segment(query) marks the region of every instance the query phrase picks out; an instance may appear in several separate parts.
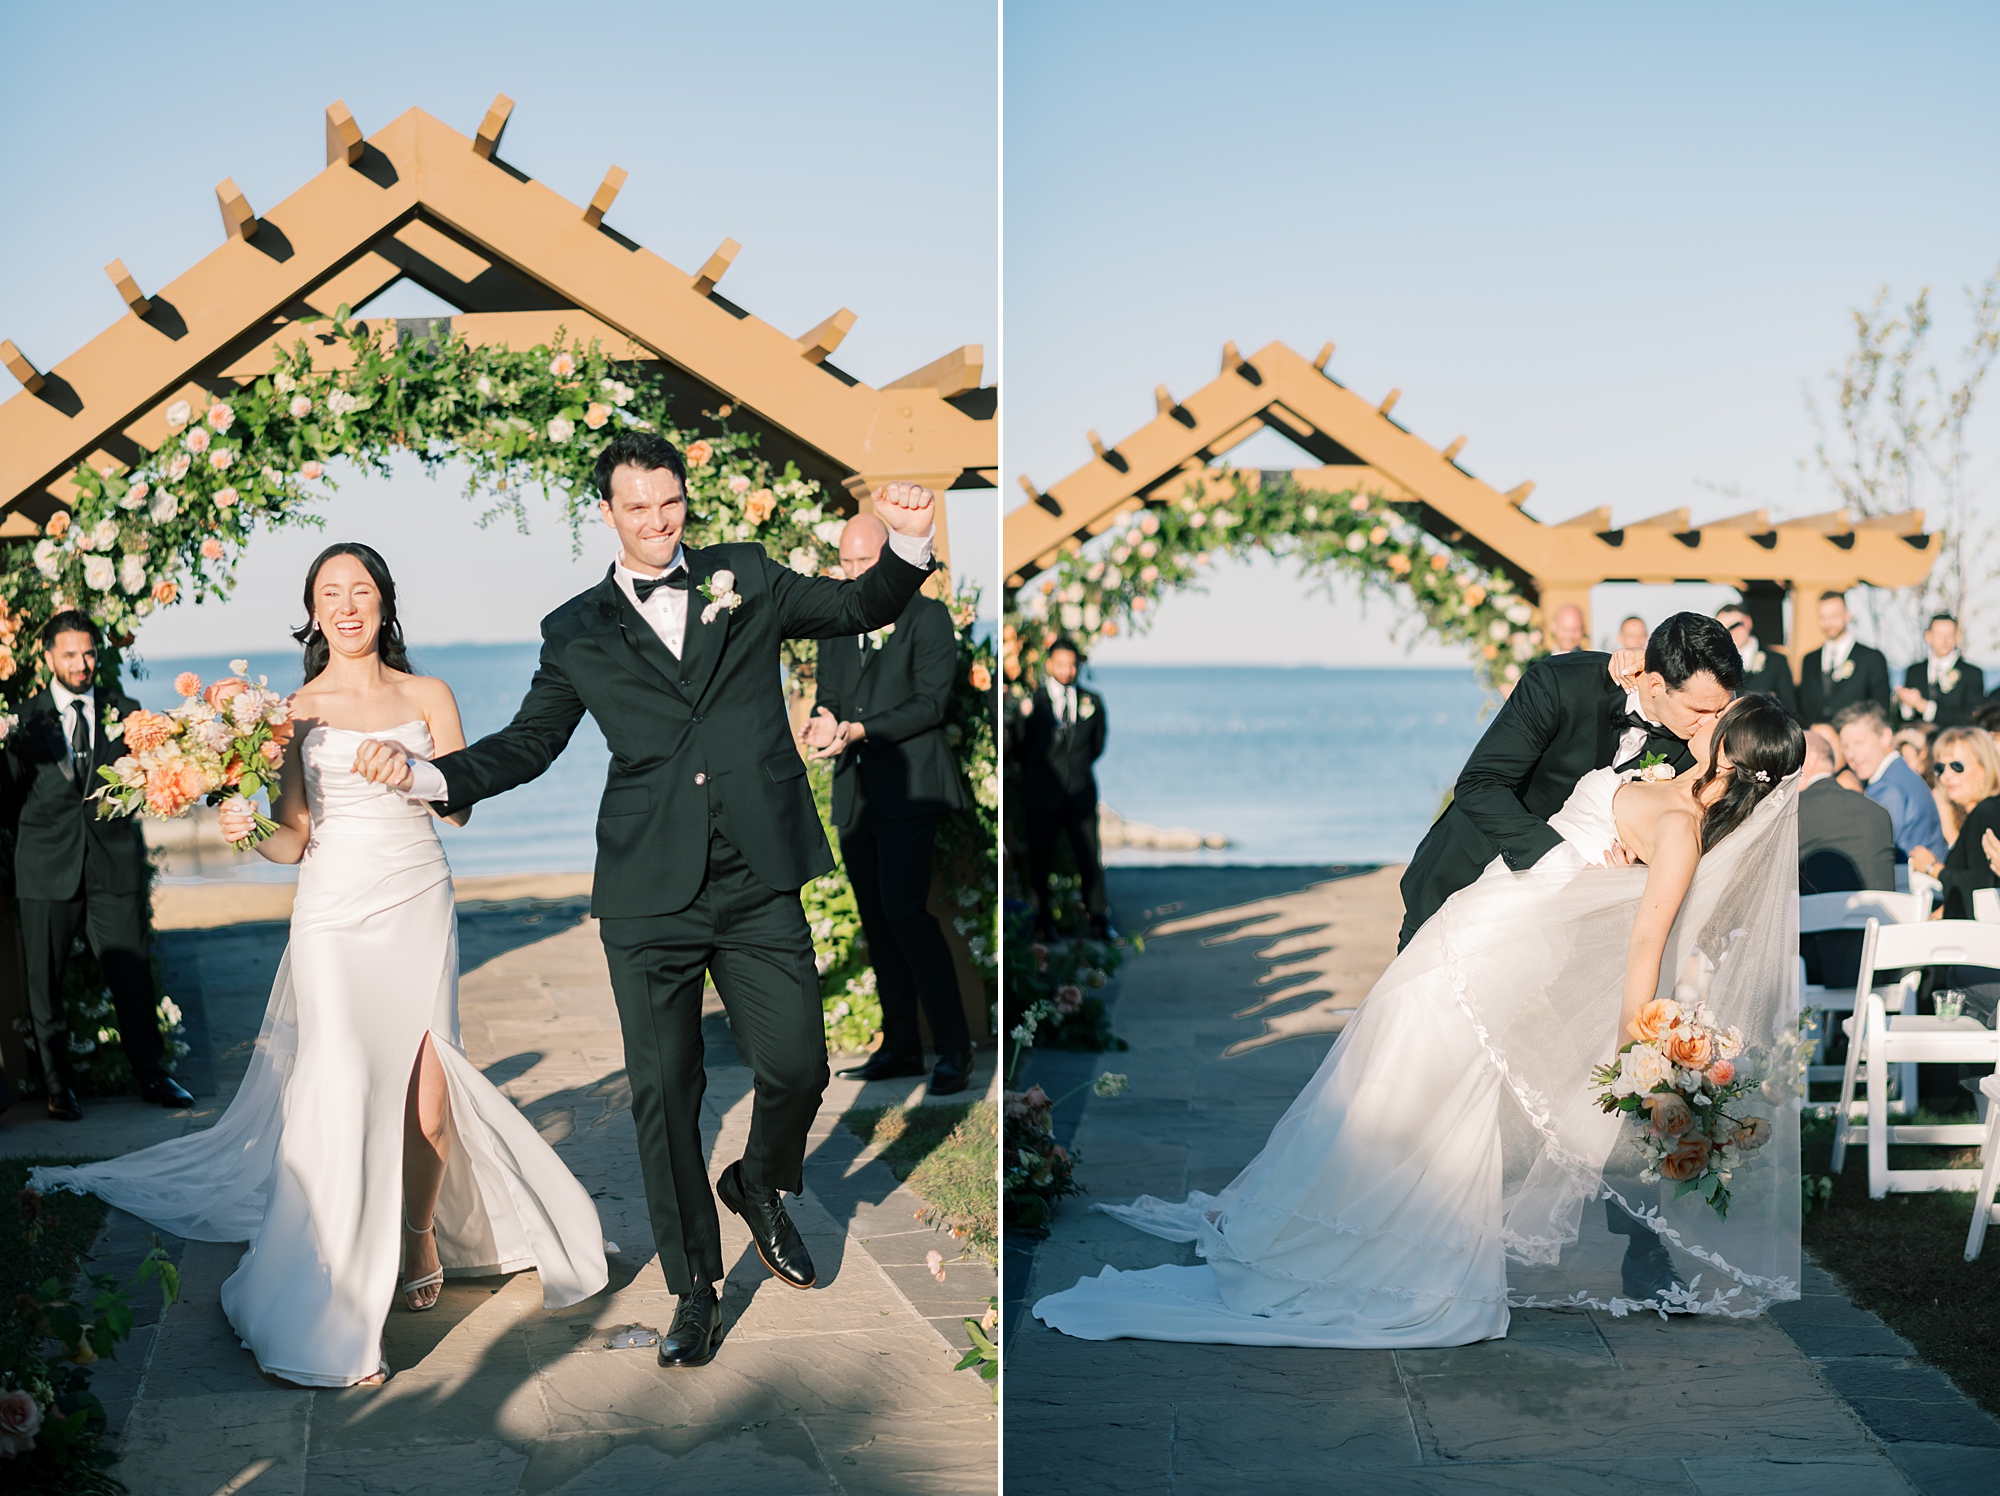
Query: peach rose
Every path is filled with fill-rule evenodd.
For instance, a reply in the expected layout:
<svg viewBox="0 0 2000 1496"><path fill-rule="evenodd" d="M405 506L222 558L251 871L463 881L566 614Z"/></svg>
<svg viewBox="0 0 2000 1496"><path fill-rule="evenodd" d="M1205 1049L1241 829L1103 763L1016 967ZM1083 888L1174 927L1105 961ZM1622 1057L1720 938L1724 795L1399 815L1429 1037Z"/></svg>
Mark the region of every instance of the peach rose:
<svg viewBox="0 0 2000 1496"><path fill-rule="evenodd" d="M770 518L775 509L776 501L772 491L767 488L760 488L750 493L744 503L745 518L753 525L760 525Z"/></svg>
<svg viewBox="0 0 2000 1496"><path fill-rule="evenodd" d="M208 451L211 441L210 435L206 429L198 426L189 430L183 439L184 445L188 451L198 456Z"/></svg>
<svg viewBox="0 0 2000 1496"><path fill-rule="evenodd" d="M1668 999L1654 999L1644 1004L1628 1028L1628 1033L1637 1042L1650 1044L1681 1015L1680 1006Z"/></svg>
<svg viewBox="0 0 2000 1496"><path fill-rule="evenodd" d="M573 357L567 353L560 353L553 358L549 366L550 374L559 378L567 378L574 375L576 367Z"/></svg>
<svg viewBox="0 0 2000 1496"><path fill-rule="evenodd" d="M288 410L292 418L301 420L310 415L314 404L308 396L301 394L294 396L289 403Z"/></svg>
<svg viewBox="0 0 2000 1496"><path fill-rule="evenodd" d="M156 584L152 592L153 601L162 606L171 604L176 600L178 593L177 583L171 579L163 579Z"/></svg>
<svg viewBox="0 0 2000 1496"><path fill-rule="evenodd" d="M1706 1169L1713 1146L1710 1140L1700 1133L1690 1132L1681 1136L1675 1149L1660 1160L1658 1169L1663 1178L1677 1183L1697 1179Z"/></svg>
<svg viewBox="0 0 2000 1496"><path fill-rule="evenodd" d="M1731 1084L1735 1076L1735 1067L1732 1061L1720 1058L1712 1064L1706 1073L1710 1083L1717 1088L1725 1087Z"/></svg>
<svg viewBox="0 0 2000 1496"><path fill-rule="evenodd" d="M231 677L223 677L208 687L204 697L209 705L220 708L230 699L248 688L245 681Z"/></svg>
<svg viewBox="0 0 2000 1496"><path fill-rule="evenodd" d="M205 417L207 424L218 434L225 434L234 423L234 414L232 409L226 402L218 401L209 407Z"/></svg>
<svg viewBox="0 0 2000 1496"><path fill-rule="evenodd" d="M9 1458L31 1451L35 1448L34 1436L41 1430L43 1418L42 1409L31 1393L20 1388L0 1393L0 1458Z"/></svg>
<svg viewBox="0 0 2000 1496"><path fill-rule="evenodd" d="M259 751L268 762L275 764L281 763L284 755L284 747L276 740L264 742Z"/></svg>
<svg viewBox="0 0 2000 1496"><path fill-rule="evenodd" d="M1663 1139L1679 1137L1687 1132L1694 1125L1692 1110L1680 1095L1669 1093L1658 1093L1644 1099L1651 1112L1650 1129L1655 1136Z"/></svg>
<svg viewBox="0 0 2000 1496"><path fill-rule="evenodd" d="M60 539L71 527L72 517L68 511L58 511L49 519L44 528L45 534L52 538Z"/></svg>
<svg viewBox="0 0 2000 1496"><path fill-rule="evenodd" d="M199 695L203 689L200 676L193 671L184 671L175 677L174 688L177 694L185 698Z"/></svg>
<svg viewBox="0 0 2000 1496"><path fill-rule="evenodd" d="M203 541L200 548L200 553L204 558L212 561L221 559L223 555L223 547L219 540L211 536Z"/></svg>
<svg viewBox="0 0 2000 1496"><path fill-rule="evenodd" d="M1665 1047L1666 1057L1680 1068L1697 1071L1705 1069L1713 1057L1713 1042L1705 1030L1689 1027L1675 1027L1668 1032Z"/></svg>
<svg viewBox="0 0 2000 1496"><path fill-rule="evenodd" d="M596 430L602 428L608 421L610 414L610 407L598 402L592 402L587 408L584 415L584 423L589 429Z"/></svg>
<svg viewBox="0 0 2000 1496"><path fill-rule="evenodd" d="M706 466L712 458L713 450L710 444L704 439L697 439L689 445L684 455L688 466L697 468Z"/></svg>
<svg viewBox="0 0 2000 1496"><path fill-rule="evenodd" d="M1740 1122L1729 1140L1740 1148L1753 1151L1762 1147L1769 1141L1772 1133L1771 1124L1767 1118L1753 1116Z"/></svg>
<svg viewBox="0 0 2000 1496"><path fill-rule="evenodd" d="M238 492L232 485L218 491L214 497L215 506L221 510L226 510L235 506L239 500Z"/></svg>
<svg viewBox="0 0 2000 1496"><path fill-rule="evenodd" d="M983 661L973 663L969 676L970 683L975 690L982 692L989 690L992 684L991 672Z"/></svg>
<svg viewBox="0 0 2000 1496"><path fill-rule="evenodd" d="M319 479L324 471L323 465L317 461L307 461L300 469L301 476L308 481L314 481Z"/></svg>

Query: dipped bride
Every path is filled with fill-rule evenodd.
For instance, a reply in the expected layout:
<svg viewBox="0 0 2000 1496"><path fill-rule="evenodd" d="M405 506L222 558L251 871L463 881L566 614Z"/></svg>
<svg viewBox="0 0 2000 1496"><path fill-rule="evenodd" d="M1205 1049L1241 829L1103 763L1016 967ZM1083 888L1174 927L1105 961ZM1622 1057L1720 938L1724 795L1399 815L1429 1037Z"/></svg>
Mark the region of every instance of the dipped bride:
<svg viewBox="0 0 2000 1496"><path fill-rule="evenodd" d="M1256 1158L1219 1194L1100 1207L1141 1231L1192 1244L1205 1265L1104 1272L1035 1303L1036 1317L1074 1337L1362 1348L1448 1347L1506 1335L1511 1307L1751 1315L1798 1294L1796 778L1804 753L1801 727L1769 697L1739 698L1688 740L1696 767L1663 783L1633 767L1586 772L1549 825L1564 843L1521 872L1497 856L1478 879L1449 897L1386 970ZM1761 1144L1735 1164L1726 1219L1649 1168L1632 1120L1600 1110L1590 1072L1615 1056L1645 1005L1662 996L1700 1005L1743 1036L1746 1060L1769 1070L1754 1107ZM1639 1236L1664 1264L1656 1278L1636 1287L1623 1248Z"/></svg>
<svg viewBox="0 0 2000 1496"><path fill-rule="evenodd" d="M426 759L465 745L457 705L445 682L410 673L387 564L367 545L331 546L316 559L306 579L305 683L291 700L295 724L273 810L278 827L256 851L300 868L289 940L247 1075L223 1117L211 1128L103 1164L34 1170L33 1185L91 1193L179 1237L251 1244L219 1295L226 1315L264 1372L304 1386L339 1387L383 1380L382 1328L398 1294L411 1311L435 1306L443 1277L539 1270L545 1309L571 1306L604 1288L608 1272L594 1203L527 1120L463 1056L458 1033L456 927L452 878L428 809L353 772L360 744L385 738ZM238 802L224 807L221 832L233 841L251 834L250 812Z"/></svg>

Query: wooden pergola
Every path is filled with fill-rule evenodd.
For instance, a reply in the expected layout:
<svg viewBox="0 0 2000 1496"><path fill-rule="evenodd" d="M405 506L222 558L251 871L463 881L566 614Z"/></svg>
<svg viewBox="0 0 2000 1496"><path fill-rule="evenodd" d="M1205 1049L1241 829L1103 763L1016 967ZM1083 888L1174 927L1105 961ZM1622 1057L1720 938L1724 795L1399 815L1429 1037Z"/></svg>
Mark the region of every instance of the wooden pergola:
<svg viewBox="0 0 2000 1496"><path fill-rule="evenodd" d="M31 535L74 495L69 476L80 461L123 471L167 437L164 409L176 399L224 393L272 368L274 343L310 339L317 367L341 367L348 348L294 324L327 317L342 304L356 307L405 278L462 310L448 319L365 319L379 337L430 336L440 320L475 344L523 349L555 339L600 340L612 357L654 362L686 411L732 404L738 424L760 431L764 456L794 463L850 508L882 481L911 480L939 490L997 486L997 389L981 386L982 349L965 345L877 390L828 361L856 320L844 307L798 337L769 325L728 300L718 288L740 246L728 238L696 272L683 271L605 223L627 173L613 166L589 204L579 207L506 163L497 149L514 103L502 94L470 138L414 107L367 138L343 103L326 109L326 169L261 215L229 179L216 188L225 242L170 284L144 291L119 260L106 268L127 310L113 325L63 361L44 368L10 342L0 342L0 359L25 387L0 406L0 535ZM949 553L941 508L937 549Z"/></svg>
<svg viewBox="0 0 2000 1496"><path fill-rule="evenodd" d="M1287 479L1313 491L1365 492L1395 503L1438 539L1470 549L1487 567L1506 573L1545 617L1566 604L1579 607L1589 628L1590 587L1603 582L1710 582L1739 588L1762 641L1786 643L1782 605L1787 592L1808 604L1793 609L1792 664L1821 642L1813 600L1824 590L1915 586L1927 576L1937 553L1920 511L1858 520L1844 510L1775 522L1761 509L1692 527L1686 506L1614 527L1608 505L1550 525L1523 512L1532 482L1500 492L1458 464L1466 437L1436 449L1393 419L1399 389L1372 404L1327 373L1331 342L1311 362L1277 341L1247 359L1226 344L1219 377L1181 401L1159 386L1156 419L1109 448L1091 431L1092 460L1044 492L1021 477L1033 500L1005 517L1003 563L1010 593L1128 513L1178 499L1192 481L1218 499L1239 479L1254 486ZM1291 471L1236 470L1218 464L1222 455L1266 427L1281 433L1323 464Z"/></svg>

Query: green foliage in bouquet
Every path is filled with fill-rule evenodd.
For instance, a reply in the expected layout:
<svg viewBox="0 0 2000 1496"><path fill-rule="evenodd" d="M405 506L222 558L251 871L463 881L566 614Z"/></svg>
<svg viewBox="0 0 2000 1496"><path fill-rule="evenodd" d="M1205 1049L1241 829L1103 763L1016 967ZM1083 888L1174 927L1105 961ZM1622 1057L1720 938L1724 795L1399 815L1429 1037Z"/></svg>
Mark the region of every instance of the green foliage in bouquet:
<svg viewBox="0 0 2000 1496"><path fill-rule="evenodd" d="M1001 1155L1003 1223L1006 1228L1037 1240L1047 1238L1058 1200L1086 1192L1074 1175L1079 1156L1055 1140L1052 1123L1053 1103L1039 1085L1022 1092L1006 1092L1003 1096L1004 1113Z"/></svg>
<svg viewBox="0 0 2000 1496"><path fill-rule="evenodd" d="M1143 948L1135 935L1130 947L1079 938L1050 944L1035 940L1026 911L1009 912L1006 951L1006 1023L1012 1048L1008 1074L1012 1078L1028 1048L1046 1048L1082 1052L1124 1050L1128 1045L1114 1034L1102 993L1130 950Z"/></svg>

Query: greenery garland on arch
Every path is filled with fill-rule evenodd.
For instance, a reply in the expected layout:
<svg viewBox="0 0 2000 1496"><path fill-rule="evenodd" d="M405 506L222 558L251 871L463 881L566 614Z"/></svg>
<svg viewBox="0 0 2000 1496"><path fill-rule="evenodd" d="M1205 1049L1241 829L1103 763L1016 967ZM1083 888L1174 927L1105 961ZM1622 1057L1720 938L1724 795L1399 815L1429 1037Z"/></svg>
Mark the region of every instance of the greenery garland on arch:
<svg viewBox="0 0 2000 1496"><path fill-rule="evenodd" d="M430 339L385 339L342 309L289 346L277 344L271 373L168 406L169 437L136 469L77 467L72 507L0 551L0 735L14 724L9 712L45 683L37 632L60 609L81 607L105 627L107 660L114 668L148 615L187 598L228 595L238 560L256 527L323 522L311 507L337 488L329 467L340 459L386 475L393 453L413 454L431 473L454 461L468 469L467 494L489 500L480 524L508 515L525 531L529 489L556 503L580 549L583 525L596 522L592 468L601 446L620 429L655 429L682 449L689 467L690 544L753 540L799 573L837 575L841 512L792 463L777 471L758 454L756 434L731 430L729 405L704 413L700 428L676 419L659 381L641 364L611 360L596 342L541 345L519 352L470 344L458 333ZM941 859L960 932L988 980L997 972L997 825L999 794L993 643L973 638L979 590L963 585L947 600L958 636L959 667L948 729L972 802L941 827ZM830 1043L843 1050L862 1048L880 1021L844 868L803 891L818 951ZM100 992L72 1000L73 1034L98 1036L98 1055L81 1058L87 1080L114 1089L123 1064ZM795 697L810 692L817 647L803 640L788 646L786 666ZM332 347L348 367L315 369L311 339ZM824 815L827 772L815 766Z"/></svg>
<svg viewBox="0 0 2000 1496"><path fill-rule="evenodd" d="M1177 498L1133 512L1095 541L1063 556L1057 565L1014 597L1002 632L1003 666L1011 697L1024 699L1039 676L1041 656L1058 636L1068 636L1088 652L1100 640L1147 630L1165 594L1199 585L1202 571L1220 556L1244 558L1257 550L1297 561L1300 575L1324 585L1341 575L1414 611L1428 634L1467 646L1482 681L1503 694L1546 646L1532 607L1510 578L1483 565L1469 547L1448 545L1425 531L1397 503L1360 491L1318 492L1289 480L1266 487L1258 474L1236 473L1227 489L1190 480Z"/></svg>

